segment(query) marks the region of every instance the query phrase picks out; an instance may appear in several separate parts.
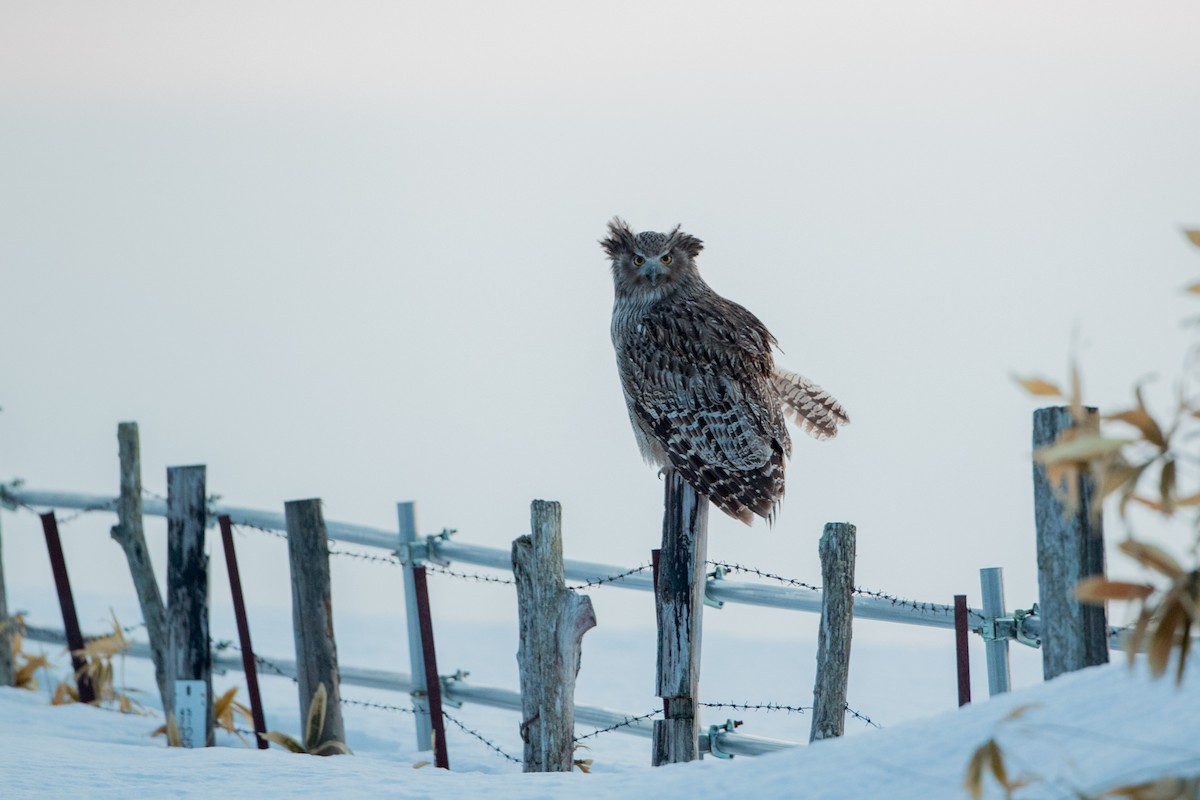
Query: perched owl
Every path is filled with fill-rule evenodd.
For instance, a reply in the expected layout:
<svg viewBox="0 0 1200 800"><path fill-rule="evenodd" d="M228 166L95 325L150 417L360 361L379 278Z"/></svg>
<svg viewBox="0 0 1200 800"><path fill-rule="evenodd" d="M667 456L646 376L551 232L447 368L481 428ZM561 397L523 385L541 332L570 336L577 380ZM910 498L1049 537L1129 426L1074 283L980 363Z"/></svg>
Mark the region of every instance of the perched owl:
<svg viewBox="0 0 1200 800"><path fill-rule="evenodd" d="M601 244L611 260L615 291L611 331L620 378L635 436L646 461L677 470L688 483L727 514L749 524L755 514L772 521L784 491L784 462L791 452L791 440L783 419L787 415L803 430L818 439L832 438L849 419L843 407L824 390L805 378L775 366L771 349L776 340L761 322L745 308L718 295L702 280L695 262L703 247L701 240L680 231L634 233L624 221L614 217Z"/></svg>

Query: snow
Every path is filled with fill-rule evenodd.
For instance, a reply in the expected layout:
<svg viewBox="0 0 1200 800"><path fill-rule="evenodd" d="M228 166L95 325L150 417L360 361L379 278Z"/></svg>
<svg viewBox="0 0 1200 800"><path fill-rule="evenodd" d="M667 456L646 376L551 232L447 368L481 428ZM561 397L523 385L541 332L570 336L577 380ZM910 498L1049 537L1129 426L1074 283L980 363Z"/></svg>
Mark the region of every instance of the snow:
<svg viewBox="0 0 1200 800"><path fill-rule="evenodd" d="M5 752L4 798L82 795L95 798L252 796L257 798L322 796L440 798L572 798L654 797L658 800L716 796L921 799L965 797L961 782L973 750L994 736L1005 754L1010 775L1027 775L1038 779L1016 792L1016 798L1062 798L1171 774L1200 775L1200 745L1195 734L1200 713L1200 670L1192 668L1181 687L1118 663L1083 671L968 706L881 729L847 726L852 735L769 756L717 760L653 769L648 766L648 740L613 733L591 741L617 746L603 751L592 774L522 775L517 768L450 728L451 773L418 764L431 756L414 751L411 717L357 706L345 707L347 737L354 756L321 758L247 749L235 738L222 732L217 747L198 750L171 749L148 735L160 719L74 705L50 706L45 685L37 691L0 688L0 752ZM288 680L263 677L268 726L296 733L295 687ZM489 736L508 736L503 745L513 753L514 714L468 706L452 712ZM148 689L153 681L147 662L130 658L118 668L118 683ZM345 689L344 694L403 705L396 695ZM241 680L236 674L215 678L216 692ZM907 676L893 672L893 691L904 693ZM1004 796L989 776L985 797ZM450 624L445 639L461 633Z"/></svg>

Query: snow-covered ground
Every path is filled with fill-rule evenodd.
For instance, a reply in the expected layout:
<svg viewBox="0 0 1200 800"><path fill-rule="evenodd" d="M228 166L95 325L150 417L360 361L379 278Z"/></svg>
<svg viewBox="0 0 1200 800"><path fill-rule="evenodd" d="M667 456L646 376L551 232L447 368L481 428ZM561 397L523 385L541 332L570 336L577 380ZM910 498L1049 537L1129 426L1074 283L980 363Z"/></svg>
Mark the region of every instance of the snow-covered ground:
<svg viewBox="0 0 1200 800"><path fill-rule="evenodd" d="M1193 670L1180 689L1170 680L1152 681L1142 672L1115 663L1024 688L1006 696L876 730L851 720L845 738L770 756L649 768L647 739L611 733L596 739L586 755L597 760L594 774L528 775L452 727L448 733L452 772L416 766L430 756L415 750L410 716L356 705L345 707L347 738L354 756L321 758L247 749L234 737L221 733L218 747L202 750L169 749L148 734L161 720L74 705L51 706L45 684L37 691L0 689L0 748L5 760L4 798L59 797L398 797L463 798L654 797L658 800L718 796L917 799L964 797L963 777L973 750L995 736L1006 757L1010 776L1025 775L1033 781L1016 792L1016 798L1065 798L1167 774L1200 775L1200 670ZM262 680L269 727L295 734L299 728L295 688L289 680L268 677ZM452 713L519 756L512 713L469 706ZM901 657L890 661L868 645L855 653L864 673L891 675L890 691L903 695L922 680ZM807 738L808 717L786 714L755 721L751 732L795 739ZM118 665L118 683L147 690L153 684L148 662L132 658ZM480 632L469 625L445 624L441 632L446 642L479 638ZM403 705L404 697L346 687L345 696ZM613 684L629 683L639 663L635 654L631 670L604 669ZM759 662L750 642L737 648L747 673ZM239 673L214 678L216 692L242 682ZM1004 796L989 777L987 797ZM591 687L602 694L602 680Z"/></svg>

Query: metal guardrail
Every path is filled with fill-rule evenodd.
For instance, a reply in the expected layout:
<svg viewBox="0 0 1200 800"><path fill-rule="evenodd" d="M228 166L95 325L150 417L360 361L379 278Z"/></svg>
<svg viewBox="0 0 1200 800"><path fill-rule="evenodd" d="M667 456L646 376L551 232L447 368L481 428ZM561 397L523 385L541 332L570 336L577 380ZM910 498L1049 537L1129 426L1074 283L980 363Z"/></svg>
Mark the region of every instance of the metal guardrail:
<svg viewBox="0 0 1200 800"><path fill-rule="evenodd" d="M801 743L740 733L722 726L710 726L709 732L700 735L701 750L720 754L753 756L799 747ZM512 690L469 684L458 674L440 677L444 698L457 705L470 703L519 712L523 709L520 693ZM576 704L574 722L647 738L652 738L653 723L639 715L601 707ZM377 669L341 665L339 675L342 684L406 693L413 689L409 674ZM25 625L23 636L30 640L67 646L64 631ZM212 654L213 670L243 671L241 656L227 654L218 650ZM290 679L296 674L296 662L290 659L261 657L261 663L272 665ZM148 659L152 658L150 647L146 642L132 641L125 655ZM85 641L99 637L85 635ZM716 750L711 749L715 736Z"/></svg>
<svg viewBox="0 0 1200 800"><path fill-rule="evenodd" d="M329 538L362 546L384 549L400 557L442 563L456 562L511 572L511 551L452 541L449 531L426 536L402 547L398 532L356 524L326 520ZM821 591L785 586L771 586L719 577L709 577L705 596L717 606L726 602L816 613L821 611ZM862 593L854 595L854 616L858 618L947 629L954 629L953 605L910 601ZM991 618L980 609L968 609L970 629L987 640L1006 639L1037 647L1043 622L1036 612L1023 611ZM115 496L32 490L0 485L0 503L79 510L115 510L117 500ZM209 509L209 522L214 525L218 515L229 515L234 524L286 531L284 514L215 503ZM620 566L564 558L564 576L571 581L588 582L629 572ZM653 591L652 577L642 571L610 580L611 586L640 591ZM142 513L154 516L166 516L166 502L160 498L146 498ZM1124 629L1110 626L1109 645L1113 650L1124 650Z"/></svg>
<svg viewBox="0 0 1200 800"><path fill-rule="evenodd" d="M327 520L326 526L329 538L364 546L384 549L397 554L402 560L410 558L438 563L456 562L507 571L512 569L511 551L452 541L448 532L426 536L402 551L398 532L360 525ZM769 586L714 576L708 580L706 596L718 605L726 602L820 613L822 596L820 591L784 586ZM854 597L854 616L858 618L950 629L954 627L953 605L915 602L860 594ZM111 496L6 488L0 486L0 499L37 507L83 510L115 510L117 498ZM287 530L283 514L214 503L209 509L210 525L221 515L229 515L233 523L276 530ZM564 558L564 575L569 580L587 582L628 572L626 567ZM612 579L611 586L639 591L653 591L652 576L642 572ZM158 498L146 498L142 513L153 516L166 516L166 502ZM970 627L978 634L987 620L981 609L969 609ZM1025 630L1036 636L1040 626L1037 618L1024 620Z"/></svg>

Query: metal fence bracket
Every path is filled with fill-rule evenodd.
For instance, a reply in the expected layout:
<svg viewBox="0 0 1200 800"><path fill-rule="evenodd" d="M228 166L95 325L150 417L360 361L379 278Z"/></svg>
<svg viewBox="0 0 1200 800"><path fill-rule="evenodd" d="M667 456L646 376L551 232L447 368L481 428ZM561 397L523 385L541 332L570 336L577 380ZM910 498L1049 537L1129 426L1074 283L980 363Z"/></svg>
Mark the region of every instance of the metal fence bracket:
<svg viewBox="0 0 1200 800"><path fill-rule="evenodd" d="M732 719L727 719L726 723L719 725L710 725L707 732L708 752L713 756L720 759L734 759L734 754L720 749L719 742L719 734L724 733L730 733L734 732L736 728L742 725L742 721L736 721Z"/></svg>
<svg viewBox="0 0 1200 800"><path fill-rule="evenodd" d="M706 587L704 599L704 605L712 608L721 609L724 607L724 601L710 596L707 591L708 585L711 582L718 581L724 579L727 572L726 568L718 565L713 572L707 574Z"/></svg>
<svg viewBox="0 0 1200 800"><path fill-rule="evenodd" d="M449 697L453 690L451 684L458 682L463 682L470 672L460 669L452 675L444 675L440 676L440 681L442 688L442 704L457 709L463 707L463 701Z"/></svg>
<svg viewBox="0 0 1200 800"><path fill-rule="evenodd" d="M444 531L439 534L434 534L408 542L403 542L392 552L403 565L412 566L422 566L429 563L445 568L450 566L450 561L440 557L436 554L435 541L448 539L448 533Z"/></svg>
<svg viewBox="0 0 1200 800"><path fill-rule="evenodd" d="M1041 639L1027 631L1026 621L1039 616L1038 604L1034 603L1031 609L1018 609L1010 616L985 619L980 628L980 633L984 641L1012 640L1030 647L1037 648L1041 647Z"/></svg>

